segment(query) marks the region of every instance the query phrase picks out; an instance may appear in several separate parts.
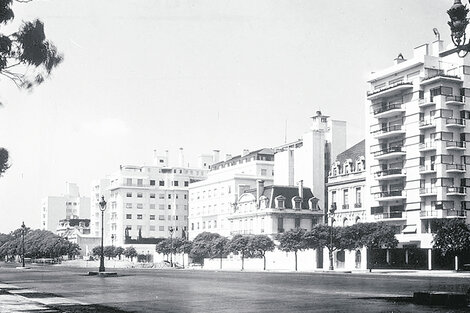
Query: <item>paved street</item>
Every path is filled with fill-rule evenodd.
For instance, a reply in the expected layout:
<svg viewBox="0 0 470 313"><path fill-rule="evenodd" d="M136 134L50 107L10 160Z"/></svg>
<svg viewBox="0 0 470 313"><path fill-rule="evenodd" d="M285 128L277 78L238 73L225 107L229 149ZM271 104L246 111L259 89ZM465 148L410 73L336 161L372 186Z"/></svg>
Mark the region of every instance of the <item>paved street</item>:
<svg viewBox="0 0 470 313"><path fill-rule="evenodd" d="M441 277L393 276L381 274L307 273L270 273L191 271L185 270L119 270L120 277L103 278L86 276L86 269L61 267L39 267L24 271L2 267L0 271L0 298L2 302L1 312L19 312L20 305L14 305L14 301L19 301L24 304L23 312L30 312L35 304L37 312L217 312L448 312L448 309L415 305L404 300L415 291L424 290L465 292L470 286L470 279L461 277ZM462 309L451 312L467 312Z"/></svg>

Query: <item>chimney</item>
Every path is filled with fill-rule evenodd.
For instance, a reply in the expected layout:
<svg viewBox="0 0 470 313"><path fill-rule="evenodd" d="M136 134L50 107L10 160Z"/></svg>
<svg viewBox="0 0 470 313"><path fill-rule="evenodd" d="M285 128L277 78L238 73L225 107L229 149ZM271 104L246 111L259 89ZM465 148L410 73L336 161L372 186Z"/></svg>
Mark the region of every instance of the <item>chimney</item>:
<svg viewBox="0 0 470 313"><path fill-rule="evenodd" d="M303 180L300 180L298 183L298 189L299 197L303 200L304 195L303 194Z"/></svg>
<svg viewBox="0 0 470 313"><path fill-rule="evenodd" d="M225 159L225 161L227 161L231 159L232 157L232 155L230 154L226 154Z"/></svg>
<svg viewBox="0 0 470 313"><path fill-rule="evenodd" d="M397 57L397 58L394 59L394 64L396 65L401 63L405 61L406 61L406 60L401 52Z"/></svg>
<svg viewBox="0 0 470 313"><path fill-rule="evenodd" d="M181 146L179 149L179 155L178 159L179 163L178 166L180 167L184 167L184 156L183 149Z"/></svg>
<svg viewBox="0 0 470 313"><path fill-rule="evenodd" d="M257 199L256 199L258 204L259 204L259 200L261 196L264 191L264 181L262 180L257 180Z"/></svg>
<svg viewBox="0 0 470 313"><path fill-rule="evenodd" d="M220 156L220 150L213 150L213 162L214 164L219 162Z"/></svg>
<svg viewBox="0 0 470 313"><path fill-rule="evenodd" d="M431 46L432 54L433 56L438 57L440 52L444 50L444 48L443 41L439 39L439 40L434 41Z"/></svg>

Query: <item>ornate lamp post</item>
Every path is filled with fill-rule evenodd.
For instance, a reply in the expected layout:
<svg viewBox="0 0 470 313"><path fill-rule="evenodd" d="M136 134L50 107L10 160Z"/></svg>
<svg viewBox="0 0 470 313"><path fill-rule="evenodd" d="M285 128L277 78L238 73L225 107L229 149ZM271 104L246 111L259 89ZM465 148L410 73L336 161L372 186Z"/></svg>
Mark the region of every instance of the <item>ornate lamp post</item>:
<svg viewBox="0 0 470 313"><path fill-rule="evenodd" d="M330 229L330 240L329 259L330 263L329 266L329 270L334 270L333 263L333 254L331 248L332 250L333 242L333 228L334 218L334 214L336 210L336 205L334 204L335 205L331 205L328 215L331 220Z"/></svg>
<svg viewBox="0 0 470 313"><path fill-rule="evenodd" d="M22 266L24 269L25 265L25 241L24 239L25 235L25 231L26 227L23 220L21 227L22 231Z"/></svg>
<svg viewBox="0 0 470 313"><path fill-rule="evenodd" d="M467 39L465 30L469 22L467 15L469 11L466 6L461 3L461 0L454 0L454 3L451 7L447 12L450 18L449 24L451 31L451 37L452 41L456 47L460 57L465 57L470 50L470 43Z"/></svg>
<svg viewBox="0 0 470 313"><path fill-rule="evenodd" d="M104 231L104 212L106 209L106 201L104 200L104 196L102 196L101 199L100 203L99 201L99 206L101 213L101 242L100 261L99 272L105 272L104 261L104 249L103 245Z"/></svg>
<svg viewBox="0 0 470 313"><path fill-rule="evenodd" d="M172 238L174 230L173 227L170 226L169 228L170 236L170 266L173 267L173 262L172 258L173 250L173 242Z"/></svg>

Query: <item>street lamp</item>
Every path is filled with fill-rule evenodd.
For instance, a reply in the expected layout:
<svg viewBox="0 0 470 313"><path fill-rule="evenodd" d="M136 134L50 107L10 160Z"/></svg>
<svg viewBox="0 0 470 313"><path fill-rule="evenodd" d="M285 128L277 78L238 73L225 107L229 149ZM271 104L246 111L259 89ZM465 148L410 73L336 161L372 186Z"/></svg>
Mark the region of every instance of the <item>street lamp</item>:
<svg viewBox="0 0 470 313"><path fill-rule="evenodd" d="M101 213L101 242L100 261L99 272L105 272L104 261L104 249L103 245L104 231L104 212L106 209L106 201L104 200L104 196L102 196L101 199L100 203L99 201L99 206Z"/></svg>
<svg viewBox="0 0 470 313"><path fill-rule="evenodd" d="M461 57L465 57L470 50L470 42L467 41L466 34L465 30L469 22L467 15L469 11L466 6L461 3L461 0L454 0L454 3L451 7L447 12L450 18L449 24L451 31L451 38L458 51L458 55Z"/></svg>
<svg viewBox="0 0 470 313"><path fill-rule="evenodd" d="M24 269L25 265L25 241L24 239L25 235L25 231L26 227L23 220L21 227L22 231L22 266Z"/></svg>
<svg viewBox="0 0 470 313"><path fill-rule="evenodd" d="M173 242L172 238L174 230L172 226L169 227L170 237L170 267L173 267L172 252L173 254Z"/></svg>
<svg viewBox="0 0 470 313"><path fill-rule="evenodd" d="M336 210L336 203L335 203L331 205L328 215L330 217L331 221L330 230L329 229L330 235L330 248L328 249L329 255L329 259L330 263L329 266L329 270L334 270L333 263L333 255L332 251L333 241L333 230L334 214Z"/></svg>

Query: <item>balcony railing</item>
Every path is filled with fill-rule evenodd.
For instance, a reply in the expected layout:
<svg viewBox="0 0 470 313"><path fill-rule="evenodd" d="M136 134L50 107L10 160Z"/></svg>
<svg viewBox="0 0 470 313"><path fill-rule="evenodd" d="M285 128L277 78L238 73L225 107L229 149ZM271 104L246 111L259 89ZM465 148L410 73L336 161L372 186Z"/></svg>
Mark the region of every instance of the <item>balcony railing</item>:
<svg viewBox="0 0 470 313"><path fill-rule="evenodd" d="M465 126L465 120L460 118L447 118L446 121L446 125L450 126L451 125L461 126Z"/></svg>
<svg viewBox="0 0 470 313"><path fill-rule="evenodd" d="M354 208L362 208L362 203L355 203L354 206Z"/></svg>
<svg viewBox="0 0 470 313"><path fill-rule="evenodd" d="M435 126L434 121L433 119L421 119L419 122L419 127L422 128L433 126Z"/></svg>
<svg viewBox="0 0 470 313"><path fill-rule="evenodd" d="M399 175L403 174L403 170L399 168L395 168L391 169L388 169L376 172L375 171L375 176L378 177L384 177L392 175Z"/></svg>
<svg viewBox="0 0 470 313"><path fill-rule="evenodd" d="M463 210L446 210L446 215L449 217L466 217L467 215L467 211Z"/></svg>
<svg viewBox="0 0 470 313"><path fill-rule="evenodd" d="M402 126L404 125L391 125L387 127L382 127L382 128L371 132L371 134L377 135L384 134L396 131L398 131L402 130Z"/></svg>
<svg viewBox="0 0 470 313"><path fill-rule="evenodd" d="M461 194L463 195L467 193L466 187L458 186L456 187L446 187L446 190L447 194Z"/></svg>
<svg viewBox="0 0 470 313"><path fill-rule="evenodd" d="M343 204L342 207L343 210L348 210L349 208L349 204Z"/></svg>
<svg viewBox="0 0 470 313"><path fill-rule="evenodd" d="M431 164L427 165L422 165L419 167L419 171L420 173L425 172L434 172L435 170L435 166L434 164Z"/></svg>
<svg viewBox="0 0 470 313"><path fill-rule="evenodd" d="M400 102L395 102L393 103L385 104L379 107L373 109L373 114L375 115L386 112L391 110L400 109L401 109L402 105L402 103Z"/></svg>
<svg viewBox="0 0 470 313"><path fill-rule="evenodd" d="M425 143L420 143L419 146L419 150L427 150L434 149L436 148L436 144L433 142L427 142Z"/></svg>
<svg viewBox="0 0 470 313"><path fill-rule="evenodd" d="M451 171L466 171L466 165L464 164L446 164L446 170Z"/></svg>
<svg viewBox="0 0 470 313"><path fill-rule="evenodd" d="M392 89L400 86L404 86L411 87L413 86L412 82L398 82L382 88L367 92L367 96L369 97L376 94Z"/></svg>
<svg viewBox="0 0 470 313"><path fill-rule="evenodd" d="M466 148L466 142L464 141L447 141L446 146L448 148Z"/></svg>
<svg viewBox="0 0 470 313"><path fill-rule="evenodd" d="M438 192L437 191L436 188L432 187L428 188L420 188L420 195L430 194L434 194Z"/></svg>
<svg viewBox="0 0 470 313"><path fill-rule="evenodd" d="M397 146L395 147L391 147L374 152L374 156L379 156L393 153L398 152L405 152L403 151L401 146Z"/></svg>
<svg viewBox="0 0 470 313"><path fill-rule="evenodd" d="M382 213L378 213L374 214L375 218L378 219L390 219L399 218L403 218L404 216L403 212L386 212Z"/></svg>
<svg viewBox="0 0 470 313"><path fill-rule="evenodd" d="M393 191L385 191L374 193L372 194L376 197L374 198L382 198L395 197L399 197L403 196L404 192L401 190L397 190Z"/></svg>
<svg viewBox="0 0 470 313"><path fill-rule="evenodd" d="M457 95L447 95L449 96L445 96L445 101L448 102L457 102L464 103L464 101L465 101L463 96Z"/></svg>

